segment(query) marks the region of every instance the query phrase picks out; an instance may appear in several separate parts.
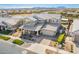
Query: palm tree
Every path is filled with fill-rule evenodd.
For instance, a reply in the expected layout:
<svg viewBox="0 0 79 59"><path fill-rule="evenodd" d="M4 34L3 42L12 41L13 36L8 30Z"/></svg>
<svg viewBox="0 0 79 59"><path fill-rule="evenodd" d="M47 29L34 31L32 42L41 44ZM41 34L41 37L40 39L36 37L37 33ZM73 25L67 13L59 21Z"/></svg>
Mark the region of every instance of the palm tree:
<svg viewBox="0 0 79 59"><path fill-rule="evenodd" d="M68 28L67 29L69 30L71 25L73 21L73 18L72 17L68 17Z"/></svg>
<svg viewBox="0 0 79 59"><path fill-rule="evenodd" d="M72 17L68 17L68 24L67 31L67 35L69 35L69 31L72 23L73 22L73 18Z"/></svg>

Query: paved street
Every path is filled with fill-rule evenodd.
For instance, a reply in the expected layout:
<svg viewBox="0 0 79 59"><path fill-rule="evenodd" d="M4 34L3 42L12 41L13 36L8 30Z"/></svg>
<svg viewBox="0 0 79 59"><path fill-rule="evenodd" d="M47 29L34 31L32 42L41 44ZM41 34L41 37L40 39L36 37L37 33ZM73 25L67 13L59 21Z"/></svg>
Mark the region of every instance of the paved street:
<svg viewBox="0 0 79 59"><path fill-rule="evenodd" d="M31 53L32 54L34 52L28 51L27 50L20 47L14 44L7 42L9 41L5 41L1 40L3 41L0 40L0 54L24 54L24 52L30 54Z"/></svg>

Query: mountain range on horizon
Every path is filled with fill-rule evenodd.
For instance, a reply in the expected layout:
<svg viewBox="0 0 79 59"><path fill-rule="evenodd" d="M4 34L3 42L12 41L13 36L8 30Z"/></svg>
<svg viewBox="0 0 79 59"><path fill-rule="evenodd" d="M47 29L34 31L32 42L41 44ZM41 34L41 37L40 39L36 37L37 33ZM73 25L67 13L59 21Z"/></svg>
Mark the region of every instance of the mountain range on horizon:
<svg viewBox="0 0 79 59"><path fill-rule="evenodd" d="M25 8L0 8L1 9L50 9L57 8L59 9L63 8L67 8L63 6L59 6L57 7L37 7Z"/></svg>

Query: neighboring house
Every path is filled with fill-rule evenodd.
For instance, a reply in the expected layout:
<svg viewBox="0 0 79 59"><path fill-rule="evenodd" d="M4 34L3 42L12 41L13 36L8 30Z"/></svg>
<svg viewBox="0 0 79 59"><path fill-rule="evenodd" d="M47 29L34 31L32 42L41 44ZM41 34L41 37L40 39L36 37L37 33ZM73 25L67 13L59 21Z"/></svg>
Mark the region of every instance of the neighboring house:
<svg viewBox="0 0 79 59"><path fill-rule="evenodd" d="M6 30L6 28L7 26L1 22L0 23L0 31L5 30Z"/></svg>
<svg viewBox="0 0 79 59"><path fill-rule="evenodd" d="M0 25L1 27L4 23L4 26L5 24L8 29L9 30L13 30L17 28L22 25L23 25L23 22L24 18L20 18L16 17L18 18L12 17L0 17L0 24L3 24L1 25Z"/></svg>
<svg viewBox="0 0 79 59"><path fill-rule="evenodd" d="M78 19L74 19L74 20L70 28L69 32L72 37L74 37L74 41L79 43L79 20Z"/></svg>
<svg viewBox="0 0 79 59"><path fill-rule="evenodd" d="M0 16L2 17L6 17L10 15L6 12L0 12Z"/></svg>
<svg viewBox="0 0 79 59"><path fill-rule="evenodd" d="M44 20L49 23L59 23L60 25L61 21L61 15L59 14L33 14L33 17L39 20Z"/></svg>
<svg viewBox="0 0 79 59"><path fill-rule="evenodd" d="M67 12L68 15L79 15L79 13L75 12Z"/></svg>
<svg viewBox="0 0 79 59"><path fill-rule="evenodd" d="M33 24L37 23L37 19L34 18L30 16L28 16L24 19L29 23L32 22L32 24Z"/></svg>

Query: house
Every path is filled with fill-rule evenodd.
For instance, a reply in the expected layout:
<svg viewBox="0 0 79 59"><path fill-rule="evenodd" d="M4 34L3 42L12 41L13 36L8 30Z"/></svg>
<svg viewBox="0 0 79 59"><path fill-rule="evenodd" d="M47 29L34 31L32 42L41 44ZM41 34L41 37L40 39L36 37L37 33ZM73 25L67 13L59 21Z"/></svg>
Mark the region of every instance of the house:
<svg viewBox="0 0 79 59"><path fill-rule="evenodd" d="M33 14L33 17L39 20L43 20L42 21L44 20L49 23L59 23L60 25L61 21L61 15L59 14Z"/></svg>
<svg viewBox="0 0 79 59"><path fill-rule="evenodd" d="M48 36L53 36L56 35L57 32L60 26L61 16L56 14L55 15L52 14L36 14L34 15L34 14L31 16L26 18L33 21L30 22L31 23L25 24L18 28L22 29L22 30L25 30L25 32L31 32L31 34L34 33L34 32L37 33L37 35L43 34L42 35L48 35ZM55 22L51 22L51 20ZM57 19L58 21L56 22ZM56 17L54 17L56 15ZM52 17L54 17L54 19ZM47 21L50 20L50 21ZM58 17L57 17L58 16Z"/></svg>
<svg viewBox="0 0 79 59"><path fill-rule="evenodd" d="M20 18L16 17L18 18L14 17L10 16L12 17L0 17L0 26L4 26L2 25L6 26L9 30L11 30L18 28L21 24L22 26L23 22L24 18Z"/></svg>
<svg viewBox="0 0 79 59"><path fill-rule="evenodd" d="M79 20L77 19L75 19L70 27L69 32L69 33L74 39L74 41L79 43Z"/></svg>
<svg viewBox="0 0 79 59"><path fill-rule="evenodd" d="M31 22L35 24L36 22L37 24L37 19L34 18L30 16L28 16L24 19L28 22Z"/></svg>
<svg viewBox="0 0 79 59"><path fill-rule="evenodd" d="M5 11L1 11L0 13L0 17L8 17L10 15Z"/></svg>
<svg viewBox="0 0 79 59"><path fill-rule="evenodd" d="M20 27L19 28L25 31L23 32L26 33L32 34L32 33L36 35L39 35L39 31L40 31L43 25L44 24L37 23L39 24L32 22L31 23L23 25Z"/></svg>
<svg viewBox="0 0 79 59"><path fill-rule="evenodd" d="M67 12L68 15L79 15L79 13L75 12Z"/></svg>
<svg viewBox="0 0 79 59"><path fill-rule="evenodd" d="M7 26L1 22L0 23L0 31L5 30Z"/></svg>

